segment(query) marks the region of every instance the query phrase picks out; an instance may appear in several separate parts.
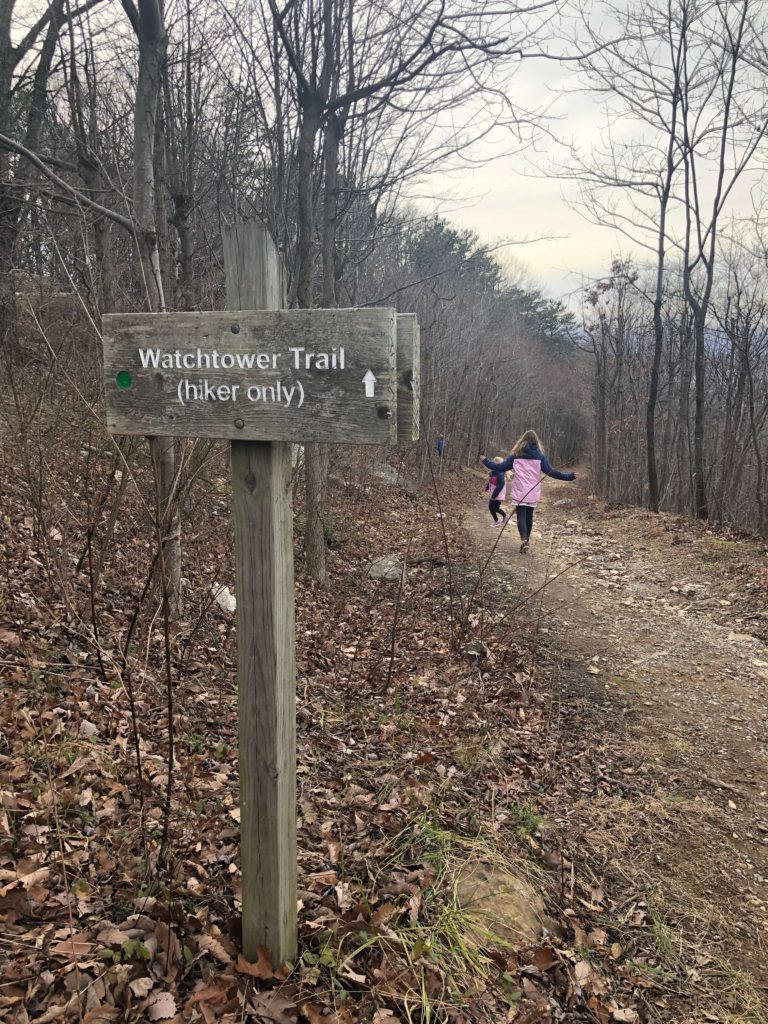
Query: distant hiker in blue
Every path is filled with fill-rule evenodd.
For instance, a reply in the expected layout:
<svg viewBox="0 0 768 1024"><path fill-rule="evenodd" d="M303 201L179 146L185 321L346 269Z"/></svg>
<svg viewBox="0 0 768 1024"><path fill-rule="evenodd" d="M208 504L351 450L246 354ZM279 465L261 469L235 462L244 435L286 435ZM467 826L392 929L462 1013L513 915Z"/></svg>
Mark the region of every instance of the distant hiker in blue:
<svg viewBox="0 0 768 1024"><path fill-rule="evenodd" d="M542 474L564 481L573 481L577 478L574 472L562 472L553 468L542 449L541 443L535 431L527 430L516 443L507 459L500 462L480 456L481 461L488 469L497 473L504 473L514 468L514 476L510 490L510 502L516 506L517 516L517 525L521 540L520 553L528 552L532 529L534 509L540 498Z"/></svg>
<svg viewBox="0 0 768 1024"><path fill-rule="evenodd" d="M436 444L436 449L438 456L442 457L445 447L446 442L443 434L440 434L437 439Z"/></svg>

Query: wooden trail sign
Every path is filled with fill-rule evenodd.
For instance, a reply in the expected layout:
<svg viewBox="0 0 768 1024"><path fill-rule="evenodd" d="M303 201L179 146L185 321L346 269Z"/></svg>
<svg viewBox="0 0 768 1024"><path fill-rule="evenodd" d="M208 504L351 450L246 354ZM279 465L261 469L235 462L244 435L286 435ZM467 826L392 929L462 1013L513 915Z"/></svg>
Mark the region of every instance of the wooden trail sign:
<svg viewBox="0 0 768 1024"><path fill-rule="evenodd" d="M226 312L104 315L103 322L107 423L111 432L131 434L189 436L246 440L320 441L359 444L393 444L397 437L396 351L397 337L395 310L382 308L363 309L257 310L238 311L236 318Z"/></svg>
<svg viewBox="0 0 768 1024"><path fill-rule="evenodd" d="M114 433L231 438L237 613L243 952L254 963L260 946L270 950L275 965L296 956L296 798L295 623L290 442L321 441L356 444L388 444L419 439L419 328L414 316L389 309L285 310L284 270L272 241L260 224L239 224L223 232L227 312L107 315L103 317L105 396L108 429Z"/></svg>

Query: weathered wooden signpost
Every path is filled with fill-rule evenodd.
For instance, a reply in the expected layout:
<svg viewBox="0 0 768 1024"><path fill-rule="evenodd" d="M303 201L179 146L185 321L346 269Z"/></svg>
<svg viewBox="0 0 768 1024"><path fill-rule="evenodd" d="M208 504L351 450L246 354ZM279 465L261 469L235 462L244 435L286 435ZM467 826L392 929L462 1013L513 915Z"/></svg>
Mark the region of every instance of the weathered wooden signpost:
<svg viewBox="0 0 768 1024"><path fill-rule="evenodd" d="M105 395L108 430L120 434L199 436L231 440L237 607L243 950L248 961L256 961L259 945L271 951L275 965L292 959L296 952L296 834L295 637L290 442L319 441L353 444L387 444L418 439L419 330L414 315L397 315L392 308L284 310L284 269L269 235L259 224L238 224L223 234L228 312L104 315L103 320Z"/></svg>

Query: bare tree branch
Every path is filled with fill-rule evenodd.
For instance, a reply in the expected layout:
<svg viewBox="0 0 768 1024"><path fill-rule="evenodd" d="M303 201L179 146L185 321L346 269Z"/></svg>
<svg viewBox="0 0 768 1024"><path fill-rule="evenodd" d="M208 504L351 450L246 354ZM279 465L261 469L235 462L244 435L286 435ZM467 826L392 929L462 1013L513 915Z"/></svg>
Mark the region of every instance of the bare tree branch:
<svg viewBox="0 0 768 1024"><path fill-rule="evenodd" d="M39 156L13 140L4 135L0 134L0 145L6 149L22 156L40 171L46 177L80 204L89 208L118 224L133 234L134 226L130 219L98 203L54 173Z"/></svg>

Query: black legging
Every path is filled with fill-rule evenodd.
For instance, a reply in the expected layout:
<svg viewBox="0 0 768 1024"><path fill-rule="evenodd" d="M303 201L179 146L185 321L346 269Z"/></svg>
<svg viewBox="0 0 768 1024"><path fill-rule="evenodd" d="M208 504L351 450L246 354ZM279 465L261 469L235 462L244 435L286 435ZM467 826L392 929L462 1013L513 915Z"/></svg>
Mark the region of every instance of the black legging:
<svg viewBox="0 0 768 1024"><path fill-rule="evenodd" d="M500 516L503 520L506 514L501 511L501 500L491 499L489 502L489 510L495 522L497 522Z"/></svg>
<svg viewBox="0 0 768 1024"><path fill-rule="evenodd" d="M518 530L522 541L528 541L532 531L534 508L531 506L518 505L516 511Z"/></svg>

